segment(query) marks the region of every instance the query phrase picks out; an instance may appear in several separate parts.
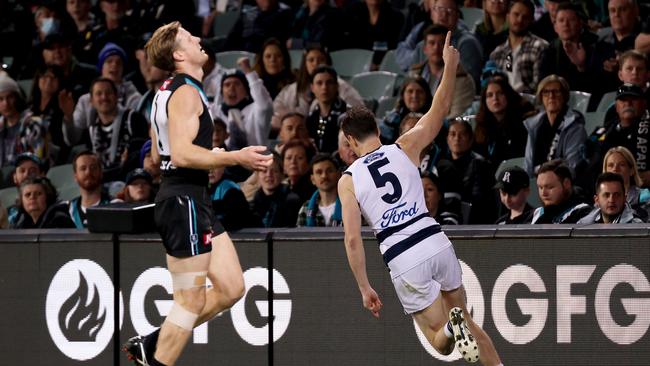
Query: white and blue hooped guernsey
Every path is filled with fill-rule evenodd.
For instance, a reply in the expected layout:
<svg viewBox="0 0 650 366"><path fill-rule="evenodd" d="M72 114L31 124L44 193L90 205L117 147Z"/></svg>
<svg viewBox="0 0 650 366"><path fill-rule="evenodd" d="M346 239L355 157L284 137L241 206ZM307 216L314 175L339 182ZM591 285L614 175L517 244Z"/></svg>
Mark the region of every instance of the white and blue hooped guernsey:
<svg viewBox="0 0 650 366"><path fill-rule="evenodd" d="M393 278L405 272L450 246L450 242L441 230L440 225L430 216L426 207L419 170L397 144L383 146L356 160L344 173L352 176L356 197L366 221L371 225L377 238L380 250Z"/></svg>

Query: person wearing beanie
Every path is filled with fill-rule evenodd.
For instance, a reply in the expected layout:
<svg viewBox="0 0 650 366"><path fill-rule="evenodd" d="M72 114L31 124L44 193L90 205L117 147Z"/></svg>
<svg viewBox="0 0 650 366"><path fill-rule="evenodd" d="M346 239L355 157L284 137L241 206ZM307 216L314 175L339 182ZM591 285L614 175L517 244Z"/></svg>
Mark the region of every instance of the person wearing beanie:
<svg viewBox="0 0 650 366"><path fill-rule="evenodd" d="M238 62L239 70L225 73L221 80L221 103L214 103L211 110L213 116L223 119L227 124L230 136L226 142L227 148L231 150L237 150L252 145L268 145L268 137L270 129L270 122L273 112L272 99L256 72L252 69L248 58L241 58Z"/></svg>
<svg viewBox="0 0 650 366"><path fill-rule="evenodd" d="M34 119L31 112L26 106L19 87L16 81L5 75L0 75L0 167L14 164L14 161L17 155L24 152L31 152L35 154L40 158L47 157L47 139L46 129L38 119Z"/></svg>

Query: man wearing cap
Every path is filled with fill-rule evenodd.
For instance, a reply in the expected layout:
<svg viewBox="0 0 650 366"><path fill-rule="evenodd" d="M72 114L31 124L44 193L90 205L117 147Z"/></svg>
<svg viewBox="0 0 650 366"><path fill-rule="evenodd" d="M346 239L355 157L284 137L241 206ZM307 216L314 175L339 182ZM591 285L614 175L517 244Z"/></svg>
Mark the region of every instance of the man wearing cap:
<svg viewBox="0 0 650 366"><path fill-rule="evenodd" d="M595 187L596 194L594 195L595 209L586 216L578 221L578 224L613 224L636 223L642 223L643 221L637 217L635 211L626 204L626 198L623 178L619 174L607 172L601 174L597 179Z"/></svg>
<svg viewBox="0 0 650 366"><path fill-rule="evenodd" d="M510 211L495 221L496 225L511 224L529 224L532 219L534 208L527 203L527 199L530 193L529 182L529 176L521 167L512 167L505 170L499 175L499 179L495 187L499 192L501 203Z"/></svg>
<svg viewBox="0 0 650 366"><path fill-rule="evenodd" d="M236 150L253 145L268 145L268 138L273 107L272 100L262 81L257 74L251 67L249 59L244 57L238 60L238 66L242 69L225 73L221 80L221 103L214 103L211 109L213 116L223 119L227 124L230 137L226 143L229 150Z"/></svg>
<svg viewBox="0 0 650 366"><path fill-rule="evenodd" d="M117 92L117 101L119 106L131 110L136 109L139 101L142 96L132 82L123 80L123 73L127 58L125 51L117 45L109 42L101 51L98 58L97 69L100 73L102 78L110 79L115 85ZM71 146L79 143L83 133L92 123L97 117L97 111L91 101L91 93L86 93L80 97L78 101L74 107L74 111L71 110L72 105L68 102L61 105L64 115L63 133L67 140Z"/></svg>
<svg viewBox="0 0 650 366"><path fill-rule="evenodd" d="M598 140L602 142L602 151L606 151L613 147L619 146L623 146L632 152L635 158L644 186L650 186L650 160L649 156L650 138L650 112L643 91L639 86L625 83L618 89L615 104L617 119L602 131L597 131Z"/></svg>

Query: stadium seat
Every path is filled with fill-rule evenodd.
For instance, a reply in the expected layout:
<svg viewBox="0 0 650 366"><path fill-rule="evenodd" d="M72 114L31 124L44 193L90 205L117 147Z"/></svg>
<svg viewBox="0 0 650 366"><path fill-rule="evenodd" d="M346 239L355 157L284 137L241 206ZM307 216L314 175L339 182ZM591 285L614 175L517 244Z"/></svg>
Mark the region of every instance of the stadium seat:
<svg viewBox="0 0 650 366"><path fill-rule="evenodd" d="M400 68L396 61L395 56L395 50L389 50L384 56L379 66L379 71L385 71L395 73L399 75L405 73Z"/></svg>
<svg viewBox="0 0 650 366"><path fill-rule="evenodd" d="M348 79L357 74L368 71L372 60L373 51L364 49L346 49L342 50L331 52L332 64L338 74L341 78Z"/></svg>
<svg viewBox="0 0 650 366"><path fill-rule="evenodd" d="M537 105L536 96L532 94L526 93L520 93L521 96L529 102L534 105Z"/></svg>
<svg viewBox="0 0 650 366"><path fill-rule="evenodd" d="M216 62L222 66L226 68L233 69L238 68L237 64L237 60L242 57L248 57L252 66L255 60L255 54L245 51L225 51L216 53Z"/></svg>
<svg viewBox="0 0 650 366"><path fill-rule="evenodd" d="M461 206L462 224L466 225L469 224L469 219L470 217L472 204L468 202L461 201Z"/></svg>
<svg viewBox="0 0 650 366"><path fill-rule="evenodd" d="M505 160L501 162L497 169L495 173L495 177L498 181L499 175L499 174L508 168L517 166L523 169L524 167L524 162L525 158L523 157L517 157L519 158L514 158Z"/></svg>
<svg viewBox="0 0 650 366"><path fill-rule="evenodd" d="M481 8L467 7L461 7L461 11L463 20L469 29L469 30L473 32L475 28L477 23L481 22L483 20L484 12Z"/></svg>
<svg viewBox="0 0 650 366"><path fill-rule="evenodd" d="M386 113L393 109L397 103L398 97L383 97L379 99L377 109L375 114L376 118L381 119L385 117Z"/></svg>
<svg viewBox="0 0 650 366"><path fill-rule="evenodd" d="M0 189L0 201L3 207L7 208L15 204L17 199L18 191L16 187L7 187L9 188Z"/></svg>
<svg viewBox="0 0 650 366"><path fill-rule="evenodd" d="M299 70L302 62L302 58L303 56L304 50L300 49L290 49L289 52L291 60L291 68L295 70Z"/></svg>
<svg viewBox="0 0 650 366"><path fill-rule="evenodd" d="M63 164L65 165L60 165L50 168L47 174L48 178L57 189L61 189L72 186L76 187L77 185L76 181L74 180L72 164Z"/></svg>
<svg viewBox="0 0 650 366"><path fill-rule="evenodd" d="M383 97L389 97L393 96L397 74L384 71L374 71L370 72L365 72L355 75L350 79L350 83L359 93L364 98L370 98L378 101Z"/></svg>
<svg viewBox="0 0 650 366"><path fill-rule="evenodd" d="M589 93L578 91L570 91L569 105L574 109L580 111L584 115L587 111L591 94Z"/></svg>
<svg viewBox="0 0 650 366"><path fill-rule="evenodd" d="M27 101L28 100L29 100L31 96L31 92L33 81L33 79L25 79L21 80L17 80L17 82Z"/></svg>
<svg viewBox="0 0 650 366"><path fill-rule="evenodd" d="M73 185L75 186L71 186L60 188L62 189L57 189L58 193L58 196L59 200L64 201L68 201L80 195L79 188L77 185Z"/></svg>
<svg viewBox="0 0 650 366"><path fill-rule="evenodd" d="M610 107L614 104L617 92L616 91L612 91L612 92L605 93L601 98L597 107L596 112L605 113L607 112Z"/></svg>
<svg viewBox="0 0 650 366"><path fill-rule="evenodd" d="M585 115L585 129L588 136L597 128L604 125L604 121L606 113L602 113L597 111L595 112L587 112Z"/></svg>
<svg viewBox="0 0 650 366"><path fill-rule="evenodd" d="M1 177L0 188L3 188L8 187L13 185L13 172L16 168L12 165L8 165L3 167L0 171Z"/></svg>
<svg viewBox="0 0 650 366"><path fill-rule="evenodd" d="M536 178L532 177L529 184L530 192L527 201L533 208L541 207L542 205L539 195L538 188L536 182Z"/></svg>
<svg viewBox="0 0 650 366"><path fill-rule="evenodd" d="M228 12L219 13L214 19L213 25L213 29L214 37L218 39L222 38L226 38L236 23L239 17L240 13L239 11L226 11Z"/></svg>

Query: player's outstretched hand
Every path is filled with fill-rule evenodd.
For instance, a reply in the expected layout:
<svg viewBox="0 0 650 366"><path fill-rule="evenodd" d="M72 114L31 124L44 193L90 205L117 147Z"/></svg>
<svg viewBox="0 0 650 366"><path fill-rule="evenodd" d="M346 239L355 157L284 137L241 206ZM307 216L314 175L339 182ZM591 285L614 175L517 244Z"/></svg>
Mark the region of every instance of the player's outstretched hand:
<svg viewBox="0 0 650 366"><path fill-rule="evenodd" d="M371 312L374 317L379 318L379 312L383 306L383 305L376 292L371 287L366 290L362 291L363 306Z"/></svg>
<svg viewBox="0 0 650 366"><path fill-rule="evenodd" d="M262 170L272 164L273 158L272 154L261 154L268 149L264 146L248 146L238 151L239 159L239 164L249 169L254 170Z"/></svg>
<svg viewBox="0 0 650 366"><path fill-rule="evenodd" d="M446 38L442 56L445 66L452 66L456 67L458 65L460 57L459 53L457 49L451 45L451 31L449 31L446 36Z"/></svg>

